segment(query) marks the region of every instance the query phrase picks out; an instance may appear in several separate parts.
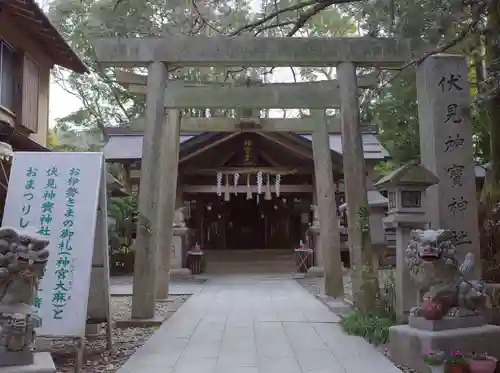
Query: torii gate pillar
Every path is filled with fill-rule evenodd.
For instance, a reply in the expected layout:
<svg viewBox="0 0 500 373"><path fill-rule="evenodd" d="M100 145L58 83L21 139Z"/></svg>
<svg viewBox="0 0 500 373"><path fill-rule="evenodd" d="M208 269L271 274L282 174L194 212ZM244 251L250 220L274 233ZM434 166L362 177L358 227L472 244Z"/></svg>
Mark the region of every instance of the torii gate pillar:
<svg viewBox="0 0 500 373"><path fill-rule="evenodd" d="M363 309L372 307L370 302L375 302L375 295L368 286L378 286L377 276L373 274L371 242L370 238L369 209L367 197L366 178L366 171L362 136L360 124L360 116L356 70L354 63L346 62L338 64L337 69L341 101L341 119L343 154L343 167L348 213L348 240L351 262L353 302Z"/></svg>
<svg viewBox="0 0 500 373"><path fill-rule="evenodd" d="M162 138L162 132L165 115L164 111L164 96L167 78L167 68L163 62L152 62L148 67L148 73L144 135L143 139L142 162L138 201L138 220L137 233L134 248L135 254L133 284L132 309L132 319L154 319L156 310L156 299L155 295L157 259L157 243L156 226L158 187L160 179L158 170L160 149Z"/></svg>

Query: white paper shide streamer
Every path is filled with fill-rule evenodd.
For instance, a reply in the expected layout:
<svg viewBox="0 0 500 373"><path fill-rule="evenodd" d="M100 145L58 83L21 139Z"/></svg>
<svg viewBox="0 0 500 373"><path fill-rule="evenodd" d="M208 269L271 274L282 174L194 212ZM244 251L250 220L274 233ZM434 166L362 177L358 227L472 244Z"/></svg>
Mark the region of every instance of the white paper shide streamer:
<svg viewBox="0 0 500 373"><path fill-rule="evenodd" d="M220 196L222 195L222 189L221 191L222 183L222 173L218 172L217 175L217 195Z"/></svg>
<svg viewBox="0 0 500 373"><path fill-rule="evenodd" d="M263 180L263 174L260 170L257 174L257 194L262 194Z"/></svg>
<svg viewBox="0 0 500 373"><path fill-rule="evenodd" d="M239 180L240 175L237 171L236 174L235 172L233 176L234 186L234 194L237 195L238 182Z"/></svg>
<svg viewBox="0 0 500 373"><path fill-rule="evenodd" d="M281 175L277 173L275 183L276 197L279 197L280 195L280 191Z"/></svg>

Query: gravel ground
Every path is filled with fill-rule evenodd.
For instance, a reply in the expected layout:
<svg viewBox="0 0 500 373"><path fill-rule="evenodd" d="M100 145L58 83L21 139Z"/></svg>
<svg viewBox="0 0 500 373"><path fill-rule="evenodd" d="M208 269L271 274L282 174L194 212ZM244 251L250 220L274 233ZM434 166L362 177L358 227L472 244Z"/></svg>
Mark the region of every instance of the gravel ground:
<svg viewBox="0 0 500 373"><path fill-rule="evenodd" d="M158 327L150 327L148 328L139 328L113 329L113 347L112 351L106 350L106 334L96 337L89 337L86 342L86 346L84 358L84 366L81 373L114 373L121 367L136 350L144 344ZM37 349L40 351L50 351L57 368L57 373L73 373L75 364L75 344L70 340L65 339L51 340L40 338L37 341ZM157 314L167 319L178 310L181 305L189 298L189 295L176 295L170 297L168 302L158 302L156 306ZM131 306L131 297L111 297L111 312L113 320L130 318Z"/></svg>
<svg viewBox="0 0 500 373"><path fill-rule="evenodd" d="M297 278L296 281L308 291L314 295L320 296L324 293L323 286L323 278L315 277L306 277L302 278ZM352 293L351 288L350 275L345 275L344 279L346 298L351 300L351 295ZM407 373L417 373L416 371L410 368L403 366L394 363L395 366L399 368L402 372ZM386 345L381 345L376 348L383 354L391 361Z"/></svg>

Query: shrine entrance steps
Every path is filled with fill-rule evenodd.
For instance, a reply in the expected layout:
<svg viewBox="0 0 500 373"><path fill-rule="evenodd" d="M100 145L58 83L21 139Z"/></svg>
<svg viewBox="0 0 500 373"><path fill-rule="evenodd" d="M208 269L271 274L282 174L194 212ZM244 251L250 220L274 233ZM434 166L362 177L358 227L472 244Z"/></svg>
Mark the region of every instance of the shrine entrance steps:
<svg viewBox="0 0 500 373"><path fill-rule="evenodd" d="M285 250L279 249L261 249L239 250L212 250L208 249L204 251L205 255L206 265L206 274L266 274L271 273L291 275L295 270L295 262L293 250L289 249Z"/></svg>
<svg viewBox="0 0 500 373"><path fill-rule="evenodd" d="M202 290L196 293L169 319L155 333L125 364L118 372L123 373L153 372L172 373L358 373L362 372L379 373L402 373L375 348L360 338L345 335L338 324L339 318L295 281L286 276L244 275L217 275L209 278Z"/></svg>

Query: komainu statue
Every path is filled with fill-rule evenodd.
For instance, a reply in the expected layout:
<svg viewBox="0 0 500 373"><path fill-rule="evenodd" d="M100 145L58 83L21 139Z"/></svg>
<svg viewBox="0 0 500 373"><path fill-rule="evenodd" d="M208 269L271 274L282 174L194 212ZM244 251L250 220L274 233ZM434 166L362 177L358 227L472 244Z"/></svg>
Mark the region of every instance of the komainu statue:
<svg viewBox="0 0 500 373"><path fill-rule="evenodd" d="M3 226L0 230L0 361L2 353L17 352L28 352L32 350L36 328L41 326L41 320L33 307L40 280L43 276L49 255L48 247L49 241L32 230L22 230Z"/></svg>
<svg viewBox="0 0 500 373"><path fill-rule="evenodd" d="M410 275L423 294L423 301L420 306L412 309L410 314L414 316L437 320L447 316L461 317L466 316L480 315L484 313L489 301L484 285L481 281L469 279L474 267L474 257L473 253L468 253L462 263L458 263L456 248L453 242L453 235L451 231L441 230L413 230L411 236L405 259L408 266Z"/></svg>

